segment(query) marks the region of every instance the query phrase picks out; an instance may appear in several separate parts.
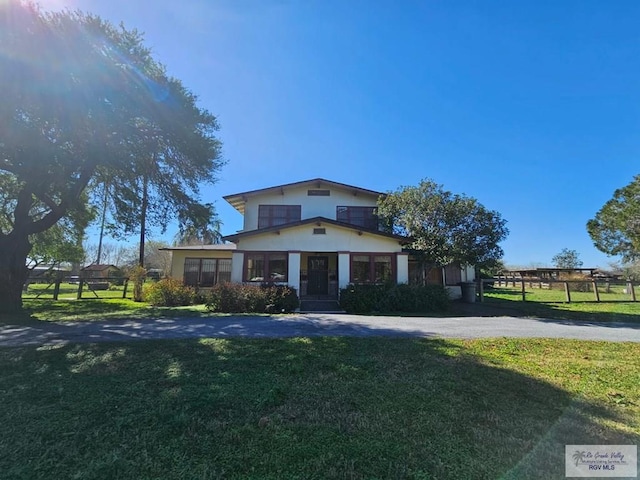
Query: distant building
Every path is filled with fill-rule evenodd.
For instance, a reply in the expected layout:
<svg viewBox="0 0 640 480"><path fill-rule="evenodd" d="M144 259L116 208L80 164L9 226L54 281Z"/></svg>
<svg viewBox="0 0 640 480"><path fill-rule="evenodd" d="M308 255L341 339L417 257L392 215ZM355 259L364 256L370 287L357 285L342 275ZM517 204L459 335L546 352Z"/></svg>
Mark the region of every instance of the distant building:
<svg viewBox="0 0 640 480"><path fill-rule="evenodd" d="M118 278L123 276L123 273L121 269L114 265L100 264L93 264L80 269L80 278L87 280L97 280Z"/></svg>

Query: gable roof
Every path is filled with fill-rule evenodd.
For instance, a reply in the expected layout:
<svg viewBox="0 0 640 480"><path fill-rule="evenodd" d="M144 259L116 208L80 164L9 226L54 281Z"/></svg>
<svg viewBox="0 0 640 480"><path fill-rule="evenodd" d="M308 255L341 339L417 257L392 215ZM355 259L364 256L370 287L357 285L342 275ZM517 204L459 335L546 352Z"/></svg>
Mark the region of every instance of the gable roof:
<svg viewBox="0 0 640 480"><path fill-rule="evenodd" d="M222 238L226 241L237 242L242 238L272 232L276 232L287 229L309 224L327 224L332 225L362 233L394 239L402 243L409 243L413 241L411 238L380 231L367 229L354 225L334 220L324 217L319 216L294 222L265 228L239 232Z"/></svg>
<svg viewBox="0 0 640 480"><path fill-rule="evenodd" d="M366 189L350 185L332 181L321 178L312 179L275 186L223 196L224 199L243 215L247 197L268 193L280 192L283 193L285 189L297 188L305 186L312 186L318 189L322 187L336 187L345 190L351 190L355 195L359 194L363 194L375 196L384 196L384 193Z"/></svg>
<svg viewBox="0 0 640 480"><path fill-rule="evenodd" d="M111 268L120 269L116 266L111 264L91 264L91 265L81 268L82 271L102 271Z"/></svg>

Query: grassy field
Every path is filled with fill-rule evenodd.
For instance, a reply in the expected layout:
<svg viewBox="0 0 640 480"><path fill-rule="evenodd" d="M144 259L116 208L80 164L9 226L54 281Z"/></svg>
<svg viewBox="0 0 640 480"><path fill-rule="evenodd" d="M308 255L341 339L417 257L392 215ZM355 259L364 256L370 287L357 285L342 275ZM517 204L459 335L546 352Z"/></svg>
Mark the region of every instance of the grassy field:
<svg viewBox="0 0 640 480"><path fill-rule="evenodd" d="M520 287L514 288L494 288L485 292L485 302L465 307L465 311L471 312L475 310L480 315L507 315L524 316L579 321L620 322L640 322L640 302L630 302L628 296L616 291L611 294L619 297L613 300L601 294L601 302L594 302L594 293L580 292L572 293L572 303L565 303L564 291L533 288L526 287L526 301L523 302Z"/></svg>
<svg viewBox="0 0 640 480"><path fill-rule="evenodd" d="M0 417L0 471L3 479L81 478L85 479L334 478L494 479L564 478L564 444L637 444L640 440L640 368L640 345L548 340L506 340L461 341L398 339L320 338L316 339L163 341L36 348L9 348L0 350Z"/></svg>
<svg viewBox="0 0 640 480"><path fill-rule="evenodd" d="M115 286L108 290L92 290L85 284L83 284L82 299L122 299L124 291L124 286ZM28 285L28 289L23 295L23 299L53 299L54 285L46 283L33 283ZM61 283L58 300L75 300L77 296L79 285L70 283ZM126 295L127 298L132 298L133 286L129 285Z"/></svg>

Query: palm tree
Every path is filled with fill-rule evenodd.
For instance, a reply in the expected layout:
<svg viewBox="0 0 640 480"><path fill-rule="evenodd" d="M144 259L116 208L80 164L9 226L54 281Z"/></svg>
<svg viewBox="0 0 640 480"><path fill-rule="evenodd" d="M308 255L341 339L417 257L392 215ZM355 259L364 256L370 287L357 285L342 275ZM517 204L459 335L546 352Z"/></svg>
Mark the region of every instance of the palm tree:
<svg viewBox="0 0 640 480"><path fill-rule="evenodd" d="M575 461L576 467L577 467L579 463L584 461L584 457L586 456L586 451L575 451L575 452L572 456L573 460Z"/></svg>

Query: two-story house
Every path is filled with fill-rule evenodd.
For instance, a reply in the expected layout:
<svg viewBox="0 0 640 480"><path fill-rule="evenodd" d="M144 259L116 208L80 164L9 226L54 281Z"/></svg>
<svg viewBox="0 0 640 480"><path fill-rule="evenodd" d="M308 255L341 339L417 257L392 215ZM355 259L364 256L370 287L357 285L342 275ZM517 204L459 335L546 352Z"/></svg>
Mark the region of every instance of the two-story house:
<svg viewBox="0 0 640 480"><path fill-rule="evenodd" d="M339 290L351 283L379 283L389 281L407 284L410 280L409 254L402 248L409 243L409 239L383 231L379 227L377 215L377 200L383 193L319 178L228 195L223 198L244 216L243 230L223 238L228 244L173 247L172 277L184 280L185 284L206 288L223 281L251 283L282 283L295 287L302 299L309 298L337 299ZM446 283L443 277L446 272L442 269L434 283ZM454 278L460 282L460 267L453 267Z"/></svg>

